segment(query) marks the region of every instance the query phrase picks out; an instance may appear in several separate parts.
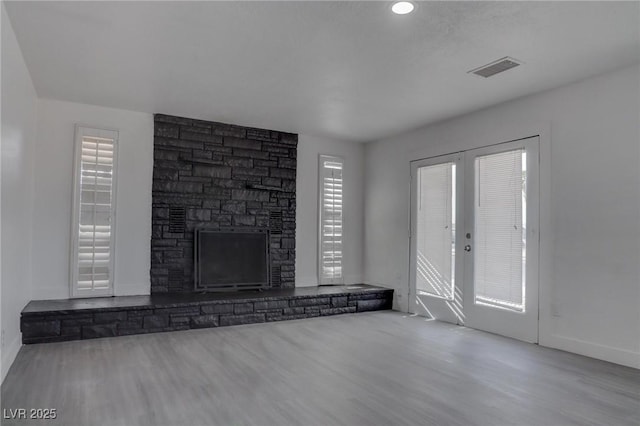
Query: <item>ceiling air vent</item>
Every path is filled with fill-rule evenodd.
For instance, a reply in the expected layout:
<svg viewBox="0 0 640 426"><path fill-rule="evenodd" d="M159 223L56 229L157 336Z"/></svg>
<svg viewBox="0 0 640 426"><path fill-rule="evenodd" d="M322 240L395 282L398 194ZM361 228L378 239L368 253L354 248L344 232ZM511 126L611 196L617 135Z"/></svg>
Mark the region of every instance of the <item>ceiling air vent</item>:
<svg viewBox="0 0 640 426"><path fill-rule="evenodd" d="M467 72L486 78L508 70L521 65L522 62L510 57L505 57L498 60Z"/></svg>

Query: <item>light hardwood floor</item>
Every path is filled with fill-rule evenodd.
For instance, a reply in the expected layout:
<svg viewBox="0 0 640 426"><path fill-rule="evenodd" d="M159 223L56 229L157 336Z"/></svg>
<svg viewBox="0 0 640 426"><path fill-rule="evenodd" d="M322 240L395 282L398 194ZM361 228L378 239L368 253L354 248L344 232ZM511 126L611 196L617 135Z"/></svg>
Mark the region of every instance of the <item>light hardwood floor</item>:
<svg viewBox="0 0 640 426"><path fill-rule="evenodd" d="M279 425L380 425L395 424L430 425L640 425L640 371L560 351L553 350L469 329L387 311L296 321L27 346L22 348L2 387L2 408L57 408L57 420L3 420L2 425Z"/></svg>

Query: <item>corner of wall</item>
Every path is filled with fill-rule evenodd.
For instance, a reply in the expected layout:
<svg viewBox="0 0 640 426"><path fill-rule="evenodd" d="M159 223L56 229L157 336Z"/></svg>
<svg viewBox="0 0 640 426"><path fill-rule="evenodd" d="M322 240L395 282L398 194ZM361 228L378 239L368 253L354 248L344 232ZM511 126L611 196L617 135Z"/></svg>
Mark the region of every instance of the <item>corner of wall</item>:
<svg viewBox="0 0 640 426"><path fill-rule="evenodd" d="M2 48L2 70L1 79L3 108L1 108L2 140L1 161L5 166L0 169L3 202L0 226L6 230L0 236L4 250L0 249L0 261L1 265L0 288L4 308L0 313L0 328L2 332L2 351L0 355L0 376L4 379L21 346L21 334L19 328L20 309L32 298L32 243L31 239L33 210L34 156L36 139L37 93L3 1L1 6ZM26 235L22 232L26 228Z"/></svg>

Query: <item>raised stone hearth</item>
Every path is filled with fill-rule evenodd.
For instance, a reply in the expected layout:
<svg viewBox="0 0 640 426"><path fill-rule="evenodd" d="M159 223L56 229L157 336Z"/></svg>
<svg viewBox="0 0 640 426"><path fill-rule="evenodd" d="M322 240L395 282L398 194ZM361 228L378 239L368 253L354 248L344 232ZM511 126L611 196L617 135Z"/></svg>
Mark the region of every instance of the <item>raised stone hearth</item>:
<svg viewBox="0 0 640 426"><path fill-rule="evenodd" d="M32 301L21 312L22 340L24 344L54 342L203 328L268 322L388 309L392 308L393 290L368 285L314 287L230 293L162 293L149 296L125 296L104 298Z"/></svg>

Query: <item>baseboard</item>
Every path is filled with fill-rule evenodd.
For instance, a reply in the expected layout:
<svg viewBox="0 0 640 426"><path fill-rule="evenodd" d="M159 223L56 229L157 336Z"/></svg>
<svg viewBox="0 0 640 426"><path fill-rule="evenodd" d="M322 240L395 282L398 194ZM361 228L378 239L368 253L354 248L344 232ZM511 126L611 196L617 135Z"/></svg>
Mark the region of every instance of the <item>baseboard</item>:
<svg viewBox="0 0 640 426"><path fill-rule="evenodd" d="M19 351L21 347L21 333L18 333L14 340L7 346L4 349L2 353L2 358L0 367L1 373L1 377L0 382L1 384L4 380Z"/></svg>
<svg viewBox="0 0 640 426"><path fill-rule="evenodd" d="M556 334L553 334L541 340L540 345L586 356L634 368L640 369L640 353L632 351L599 344Z"/></svg>

